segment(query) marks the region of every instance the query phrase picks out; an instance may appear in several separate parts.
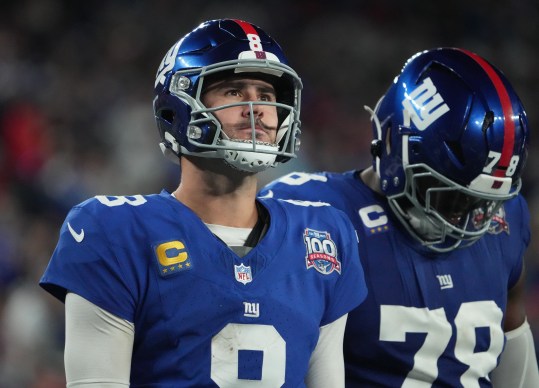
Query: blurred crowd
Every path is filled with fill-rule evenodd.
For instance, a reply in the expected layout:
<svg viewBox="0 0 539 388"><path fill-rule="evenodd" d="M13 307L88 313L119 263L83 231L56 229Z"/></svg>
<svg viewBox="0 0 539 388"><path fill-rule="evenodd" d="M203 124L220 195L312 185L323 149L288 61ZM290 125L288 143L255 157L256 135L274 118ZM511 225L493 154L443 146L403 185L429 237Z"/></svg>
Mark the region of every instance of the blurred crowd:
<svg viewBox="0 0 539 388"><path fill-rule="evenodd" d="M166 0L144 1L117 0L84 2L63 0L2 0L0 7L0 388L53 388L65 386L63 374L63 306L36 286L57 241L59 228L70 207L95 194L147 194L173 188L178 178L177 166L166 161L160 153L152 109L154 75L164 53L182 35L204 20L226 17L245 19L261 26L279 41L304 82L302 150L299 159L263 174L262 184L294 168L312 172L320 169L340 171L369 165L371 132L368 114L363 111L363 105L374 106L406 59L417 51L438 46L460 46L479 53L504 70L525 103L532 130L532 144L523 189L532 213L533 238L526 259L528 268L527 299L528 318L539 341L539 224L538 149L534 134L539 130L539 113L532 105L539 100L539 30L539 5L535 0L495 1L407 2L388 0L319 2L279 0L264 2L214 0L180 1Z"/></svg>

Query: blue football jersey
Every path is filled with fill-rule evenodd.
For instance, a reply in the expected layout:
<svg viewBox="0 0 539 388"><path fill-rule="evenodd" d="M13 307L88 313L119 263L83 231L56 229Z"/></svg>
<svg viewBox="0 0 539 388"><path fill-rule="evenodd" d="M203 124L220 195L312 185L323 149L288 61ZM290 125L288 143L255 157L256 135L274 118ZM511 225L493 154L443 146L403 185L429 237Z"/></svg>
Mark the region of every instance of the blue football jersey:
<svg viewBox="0 0 539 388"><path fill-rule="evenodd" d="M494 218L488 234L471 246L443 254L432 253L413 239L393 215L385 198L368 188L358 177L358 170L344 173L291 173L271 183L259 193L264 196L327 202L348 214L358 234L360 255L369 291L366 301L349 314L344 343L347 380L347 387L491 387L488 375L495 368L504 345L503 325L508 291L518 280L522 270L524 253L530 238L528 209L524 199L520 196L506 202Z"/></svg>
<svg viewBox="0 0 539 388"><path fill-rule="evenodd" d="M240 257L215 236L193 212L165 191L159 194L146 196L98 196L72 208L61 228L59 242L39 284L62 301L67 291L75 293L113 314L134 323L135 330L130 387L154 386L165 387L228 387L247 386L250 381L261 387L302 387L311 354L318 341L320 327L334 321L361 303L367 292L358 254L357 237L345 214L328 206L313 206L299 201L259 200L270 214L270 224L266 234L246 256Z"/></svg>

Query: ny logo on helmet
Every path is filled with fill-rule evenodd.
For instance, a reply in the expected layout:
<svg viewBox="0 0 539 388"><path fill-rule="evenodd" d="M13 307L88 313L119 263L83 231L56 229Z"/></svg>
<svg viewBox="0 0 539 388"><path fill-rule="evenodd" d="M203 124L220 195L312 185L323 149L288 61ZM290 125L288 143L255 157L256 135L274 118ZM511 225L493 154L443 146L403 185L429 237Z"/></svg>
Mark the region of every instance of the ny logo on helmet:
<svg viewBox="0 0 539 388"><path fill-rule="evenodd" d="M404 126L410 127L410 119L418 130L424 130L440 117L450 110L432 82L431 78L426 78L419 86L408 95L406 97L402 102L403 108Z"/></svg>
<svg viewBox="0 0 539 388"><path fill-rule="evenodd" d="M156 87L159 83L163 85L165 84L166 77L166 73L174 69L177 54L179 50L182 40L178 41L173 47L171 47L161 62L156 76L154 87Z"/></svg>

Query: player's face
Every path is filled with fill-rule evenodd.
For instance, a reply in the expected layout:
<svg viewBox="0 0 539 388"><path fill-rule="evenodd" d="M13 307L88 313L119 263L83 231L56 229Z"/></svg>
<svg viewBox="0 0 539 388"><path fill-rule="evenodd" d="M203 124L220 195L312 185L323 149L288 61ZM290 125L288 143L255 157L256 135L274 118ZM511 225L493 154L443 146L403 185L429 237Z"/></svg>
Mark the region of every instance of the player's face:
<svg viewBox="0 0 539 388"><path fill-rule="evenodd" d="M269 83L258 79L237 78L214 82L205 90L202 101L206 107L210 108L228 104L243 102L276 102L276 93L274 87ZM226 134L231 139L252 140L251 111L249 105L241 105L215 111L213 114L219 119ZM259 105L252 105L252 113L255 118L255 136L257 141L275 144L278 119L276 106Z"/></svg>
<svg viewBox="0 0 539 388"><path fill-rule="evenodd" d="M430 207L434 209L444 218L450 223L457 226L476 210L481 209L485 210L491 208L493 204L492 201L470 195L454 190L450 190L448 186L442 182L432 177L417 178L417 195L424 206L426 201L428 189L433 190L429 197ZM440 188L449 190L436 191Z"/></svg>

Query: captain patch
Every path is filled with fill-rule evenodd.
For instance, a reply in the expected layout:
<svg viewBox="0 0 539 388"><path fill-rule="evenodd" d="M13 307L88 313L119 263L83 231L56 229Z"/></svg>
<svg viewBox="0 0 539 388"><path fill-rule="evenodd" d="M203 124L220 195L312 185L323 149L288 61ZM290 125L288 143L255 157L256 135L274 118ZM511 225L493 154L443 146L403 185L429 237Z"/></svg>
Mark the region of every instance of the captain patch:
<svg viewBox="0 0 539 388"><path fill-rule="evenodd" d="M176 273L191 269L192 265L191 259L183 242L174 240L175 241L168 241L154 246L154 252L156 257L160 275L163 277L167 277Z"/></svg>

